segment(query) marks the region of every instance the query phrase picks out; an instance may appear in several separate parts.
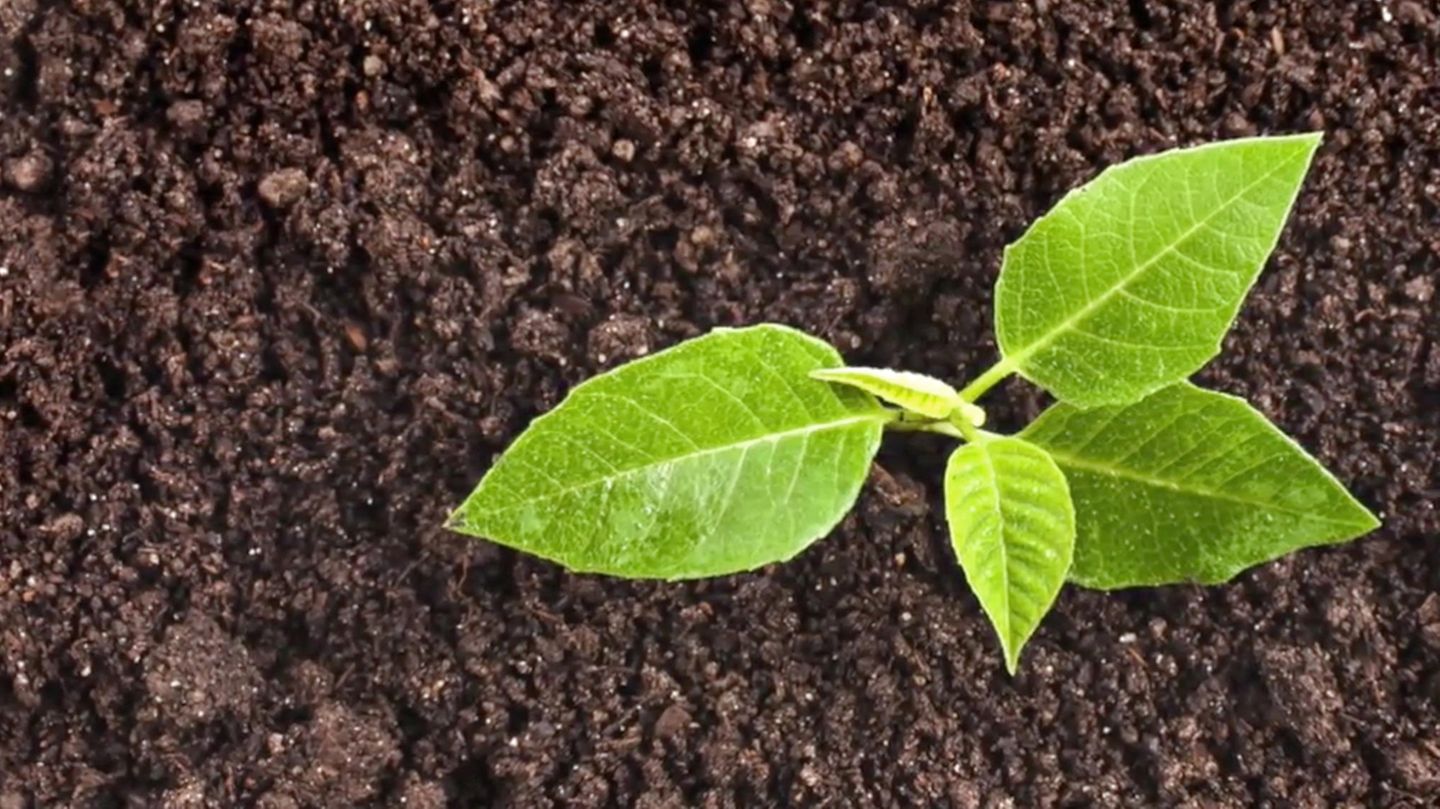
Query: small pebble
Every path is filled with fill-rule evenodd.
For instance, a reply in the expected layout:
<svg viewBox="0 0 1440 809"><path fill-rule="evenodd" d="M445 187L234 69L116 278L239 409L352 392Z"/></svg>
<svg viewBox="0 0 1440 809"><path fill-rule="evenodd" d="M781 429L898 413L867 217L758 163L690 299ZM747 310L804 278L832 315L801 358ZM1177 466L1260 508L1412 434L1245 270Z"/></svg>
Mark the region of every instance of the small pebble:
<svg viewBox="0 0 1440 809"><path fill-rule="evenodd" d="M1404 289L1406 296L1415 301L1422 303L1428 303L1434 296L1436 282L1429 276L1421 275L1412 279L1405 284Z"/></svg>
<svg viewBox="0 0 1440 809"><path fill-rule="evenodd" d="M288 207L303 197L309 185L309 180L304 171L297 168L287 168L272 173L261 180L258 189L261 198L272 208L284 208Z"/></svg>
<svg viewBox="0 0 1440 809"><path fill-rule="evenodd" d="M677 704L671 704L659 716L653 728L655 736L660 739L664 739L674 735L687 727L691 720L690 714L681 706Z"/></svg>
<svg viewBox="0 0 1440 809"><path fill-rule="evenodd" d="M42 526L42 532L54 538L65 542L72 541L81 535L85 527L84 521L79 515L72 513L67 513L54 518Z"/></svg>
<svg viewBox="0 0 1440 809"><path fill-rule="evenodd" d="M203 122L206 116L206 106L201 100L179 100L170 105L166 112L166 118L173 125L183 130L191 129Z"/></svg>
<svg viewBox="0 0 1440 809"><path fill-rule="evenodd" d="M5 180L13 187L24 192L31 192L42 190L49 182L53 168L53 163L47 155L37 150L24 156L7 161L4 168Z"/></svg>
<svg viewBox="0 0 1440 809"><path fill-rule="evenodd" d="M368 346L368 339L362 326L354 322L347 321L344 325L344 332L349 343L357 352L365 352Z"/></svg>

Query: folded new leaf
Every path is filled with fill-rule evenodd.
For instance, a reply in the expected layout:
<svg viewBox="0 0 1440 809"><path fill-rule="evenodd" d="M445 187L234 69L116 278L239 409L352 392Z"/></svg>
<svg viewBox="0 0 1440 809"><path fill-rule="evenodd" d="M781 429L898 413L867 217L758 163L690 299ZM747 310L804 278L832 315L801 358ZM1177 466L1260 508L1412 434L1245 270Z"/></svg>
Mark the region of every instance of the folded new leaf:
<svg viewBox="0 0 1440 809"><path fill-rule="evenodd" d="M961 446L952 455L947 466L944 489L946 517L956 554L969 582L1000 639L1009 672L1016 671L1021 650L1055 600L1071 564L1076 531L1075 514L1064 475L1045 451L1016 437L983 436L975 443Z"/></svg>
<svg viewBox="0 0 1440 809"><path fill-rule="evenodd" d="M788 559L830 530L854 503L891 414L867 393L808 379L810 371L842 364L833 347L788 327L764 325L737 330L720 329L577 385L557 408L536 420L500 458L450 520L450 528L541 556L575 570L626 577L675 579L721 575Z"/></svg>
<svg viewBox="0 0 1440 809"><path fill-rule="evenodd" d="M955 389L943 381L920 373L877 368L857 367L842 367L812 371L810 375L813 379L856 387L910 412L933 419L947 419L957 412L975 427L983 426L986 416L982 409L962 399Z"/></svg>
<svg viewBox="0 0 1440 809"><path fill-rule="evenodd" d="M1070 579L1084 586L1105 589L1187 582L1211 584L1225 581L1245 569L1300 548L1342 542L1372 531L1380 523L1310 456L1243 400L1181 383L1161 390L1135 404L1083 410L1064 403L1051 407L1021 435L1047 451L1066 475L1080 524Z"/></svg>
<svg viewBox="0 0 1440 809"><path fill-rule="evenodd" d="M1063 401L1085 406L1131 403L1164 386L1185 379L1215 355L1244 298L1275 245L1320 139L1318 134L1233 140L1136 159L1109 169L1065 197L1006 250L996 290L995 326L1006 369L1016 369Z"/></svg>

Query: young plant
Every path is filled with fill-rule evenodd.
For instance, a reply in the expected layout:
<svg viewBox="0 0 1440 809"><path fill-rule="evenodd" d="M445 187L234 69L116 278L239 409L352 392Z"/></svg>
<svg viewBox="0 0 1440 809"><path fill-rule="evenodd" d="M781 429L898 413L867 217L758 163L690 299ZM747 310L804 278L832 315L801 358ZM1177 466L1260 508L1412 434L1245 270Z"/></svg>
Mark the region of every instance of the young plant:
<svg viewBox="0 0 1440 809"><path fill-rule="evenodd" d="M1296 549L1354 539L1380 524L1327 471L1244 401L1184 381L1213 356L1277 240L1320 139L1318 134L1227 141L1128 161L1069 194L1006 250L994 299L1001 360L959 392L940 380L909 372L847 367L833 347L783 325L717 330L589 380L540 418L505 452L449 522L451 528L541 556L577 571L669 580L723 575L789 559L831 530L855 501L885 431L931 431L961 439L944 475L945 510L957 559L997 633L1009 672L1066 580L1099 590L1186 582L1215 583ZM1053 393L1058 402L1017 436L987 433L977 398L1013 372Z"/></svg>

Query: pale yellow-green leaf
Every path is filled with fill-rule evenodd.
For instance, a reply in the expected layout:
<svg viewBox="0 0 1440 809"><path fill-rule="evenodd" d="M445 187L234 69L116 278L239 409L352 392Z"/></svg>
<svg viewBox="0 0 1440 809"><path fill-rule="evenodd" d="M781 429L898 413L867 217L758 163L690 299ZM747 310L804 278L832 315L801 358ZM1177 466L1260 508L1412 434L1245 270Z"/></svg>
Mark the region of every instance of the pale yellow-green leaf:
<svg viewBox="0 0 1440 809"><path fill-rule="evenodd" d="M985 412L976 406L963 400L955 389L943 381L920 373L868 367L843 367L813 371L810 375L814 379L856 387L910 412L935 419L947 419L957 410L975 427L984 426Z"/></svg>
<svg viewBox="0 0 1440 809"><path fill-rule="evenodd" d="M1076 531L1075 517L1065 476L1045 451L1017 437L986 436L953 452L948 464L945 479L946 516L957 557L971 586L1000 639L1008 671L1015 673L1022 648L1053 604L1070 568Z"/></svg>

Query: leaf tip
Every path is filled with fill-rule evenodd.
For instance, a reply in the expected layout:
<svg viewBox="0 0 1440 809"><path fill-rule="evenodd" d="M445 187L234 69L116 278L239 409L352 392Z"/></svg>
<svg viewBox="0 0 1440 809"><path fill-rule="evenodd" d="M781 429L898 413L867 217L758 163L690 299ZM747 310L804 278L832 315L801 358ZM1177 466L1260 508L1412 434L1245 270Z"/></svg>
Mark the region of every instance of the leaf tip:
<svg viewBox="0 0 1440 809"><path fill-rule="evenodd" d="M1004 646L1005 667L1008 675L1013 678L1017 675L1019 667L1019 662L1021 647L1013 647L1007 643L1002 645Z"/></svg>
<svg viewBox="0 0 1440 809"><path fill-rule="evenodd" d="M1245 138L1241 138L1236 141L1219 141L1220 144L1235 142L1254 142L1267 143L1277 146L1299 145L1303 150L1307 158L1311 157L1324 141L1325 133L1322 129L1316 131L1268 135Z"/></svg>
<svg viewBox="0 0 1440 809"><path fill-rule="evenodd" d="M1339 489L1344 499L1348 501L1344 517L1349 518L1349 524L1353 529L1353 533L1345 537L1343 541L1347 541L1361 537L1383 527L1383 521L1371 508L1362 502L1342 484L1337 481L1333 481L1334 485Z"/></svg>
<svg viewBox="0 0 1440 809"><path fill-rule="evenodd" d="M1375 513L1367 507L1362 505L1358 507L1362 517L1358 525L1361 529L1361 535L1367 534L1383 527L1383 520Z"/></svg>
<svg viewBox="0 0 1440 809"><path fill-rule="evenodd" d="M442 526L446 530L458 533L466 533L465 528L465 520L463 515L464 509L463 505L458 507L448 514Z"/></svg>
<svg viewBox="0 0 1440 809"><path fill-rule="evenodd" d="M1304 146L1304 160L1308 170L1309 165L1313 160L1324 140L1324 131L1314 131L1313 132L1303 133L1295 136L1296 140Z"/></svg>
<svg viewBox="0 0 1440 809"><path fill-rule="evenodd" d="M1300 173L1296 179L1297 191L1300 182L1309 171L1324 139L1324 131L1314 131L1280 136L1275 136L1272 140L1278 144L1283 144L1289 151L1290 157L1299 167Z"/></svg>

